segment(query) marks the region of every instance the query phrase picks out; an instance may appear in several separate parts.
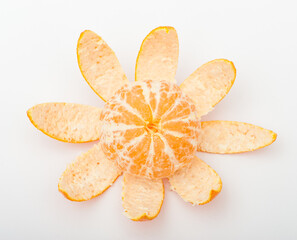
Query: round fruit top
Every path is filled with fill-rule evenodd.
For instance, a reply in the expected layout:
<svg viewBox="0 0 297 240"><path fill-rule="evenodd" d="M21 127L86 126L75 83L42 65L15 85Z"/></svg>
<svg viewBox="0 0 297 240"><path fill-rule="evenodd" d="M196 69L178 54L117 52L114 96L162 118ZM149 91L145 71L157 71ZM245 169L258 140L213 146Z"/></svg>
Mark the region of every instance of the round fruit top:
<svg viewBox="0 0 297 240"><path fill-rule="evenodd" d="M189 162L193 157L196 151L199 126L200 126L199 119L196 113L194 104L180 89L177 85L166 81L154 81L148 80L126 85L119 89L111 99L106 103L101 116L103 122L101 140L102 148L107 157L112 160L116 161L121 170L128 173L149 178L161 178L171 176L175 171Z"/></svg>

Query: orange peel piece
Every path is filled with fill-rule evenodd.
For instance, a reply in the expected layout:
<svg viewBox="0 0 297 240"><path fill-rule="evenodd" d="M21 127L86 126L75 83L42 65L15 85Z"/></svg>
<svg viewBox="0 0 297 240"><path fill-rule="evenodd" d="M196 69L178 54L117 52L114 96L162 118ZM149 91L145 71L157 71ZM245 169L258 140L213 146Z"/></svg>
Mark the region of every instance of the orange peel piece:
<svg viewBox="0 0 297 240"><path fill-rule="evenodd" d="M126 173L124 174L123 183L122 198L124 210L124 214L130 219L135 221L150 220L155 218L159 213L163 202L164 196L164 188L163 183L161 179L149 179L141 177L134 176Z"/></svg>
<svg viewBox="0 0 297 240"><path fill-rule="evenodd" d="M153 30L145 37L140 48L136 62L135 75L135 81L150 80L166 80L174 83L176 82L175 77L178 62L179 48L178 38L176 30L172 27L165 26L163 27L159 27Z"/></svg>
<svg viewBox="0 0 297 240"><path fill-rule="evenodd" d="M209 202L220 192L222 187L222 183L220 178L218 174L209 166L199 158L195 156L190 164L183 168L176 171L169 179L171 185L171 189L177 192L184 201L192 203L194 205L201 205L205 204Z"/></svg>
<svg viewBox="0 0 297 240"><path fill-rule="evenodd" d="M27 111L27 114L30 120L35 127L47 135L57 140L66 142L77 143L88 142L98 140L100 135L101 129L101 120L100 122L101 109L94 107L80 104L66 103L42 103L34 106Z"/></svg>
<svg viewBox="0 0 297 240"><path fill-rule="evenodd" d="M236 74L236 70L234 65L232 62L225 59L216 59L205 64L200 67L189 76L179 87L192 99L196 106L199 117L206 114L211 111L214 106L224 98L231 88L235 80Z"/></svg>
<svg viewBox="0 0 297 240"><path fill-rule="evenodd" d="M209 121L201 122L201 131L198 137L198 151L202 151L202 152L227 154L230 153L238 153L252 151L262 148L271 144L276 140L277 134L270 130L265 129L255 125L241 122L231 121Z"/></svg>
<svg viewBox="0 0 297 240"><path fill-rule="evenodd" d="M60 192L64 194L64 196L70 200L75 201L85 201L93 198L101 194L108 188L109 188L121 173L114 162L107 159L101 149L100 144L97 144L87 152L79 156L76 161L69 165L62 175L59 181L58 188Z"/></svg>
<svg viewBox="0 0 297 240"><path fill-rule="evenodd" d="M82 32L79 38L77 46L77 52L78 64L82 74L85 79L89 85L95 92L95 93L105 101L109 99L120 87L128 83L128 80L114 52L113 51L102 38L95 33L89 30L85 30L87 31Z"/></svg>

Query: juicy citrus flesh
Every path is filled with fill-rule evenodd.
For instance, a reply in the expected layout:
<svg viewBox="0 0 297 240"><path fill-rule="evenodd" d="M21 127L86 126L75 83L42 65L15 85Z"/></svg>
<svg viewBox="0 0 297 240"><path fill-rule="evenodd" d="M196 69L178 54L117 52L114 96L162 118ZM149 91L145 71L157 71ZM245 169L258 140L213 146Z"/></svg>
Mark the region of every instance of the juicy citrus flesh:
<svg viewBox="0 0 297 240"><path fill-rule="evenodd" d="M126 85L117 91L115 95L107 102L102 112L101 118L103 122L101 140L102 148L107 157L112 160L116 161L121 170L130 174L150 178L161 178L171 176L175 171L189 162L196 151L198 134L200 124L196 112L194 103L181 91L177 85L166 81L155 81L148 80L137 82Z"/></svg>

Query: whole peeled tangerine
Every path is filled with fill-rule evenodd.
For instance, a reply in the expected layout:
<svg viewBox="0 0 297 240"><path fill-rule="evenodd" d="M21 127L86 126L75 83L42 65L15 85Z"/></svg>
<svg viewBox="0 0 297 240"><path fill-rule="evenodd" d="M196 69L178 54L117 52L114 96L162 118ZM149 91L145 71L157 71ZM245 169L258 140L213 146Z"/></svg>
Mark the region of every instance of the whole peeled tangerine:
<svg viewBox="0 0 297 240"><path fill-rule="evenodd" d="M177 85L166 81L153 81L148 80L126 85L117 91L113 97L107 102L102 112L102 134L100 139L103 151L110 160L116 161L118 165L124 172L139 176L150 178L162 178L171 176L176 170L190 162L196 151L199 127L200 126L199 119L196 113L194 104L180 89Z"/></svg>

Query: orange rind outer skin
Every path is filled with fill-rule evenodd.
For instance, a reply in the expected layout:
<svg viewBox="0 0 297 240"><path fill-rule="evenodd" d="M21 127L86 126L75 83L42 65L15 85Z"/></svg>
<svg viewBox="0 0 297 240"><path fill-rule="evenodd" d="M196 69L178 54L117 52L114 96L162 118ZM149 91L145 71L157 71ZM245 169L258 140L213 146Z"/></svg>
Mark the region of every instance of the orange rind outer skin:
<svg viewBox="0 0 297 240"><path fill-rule="evenodd" d="M78 156L75 161L68 165L66 169L62 174L59 180L58 184L58 188L61 193L68 199L72 201L84 201L89 200L101 194L115 182L122 172L117 168L116 164L106 159L101 149L101 144L96 144L88 151Z"/></svg>
<svg viewBox="0 0 297 240"><path fill-rule="evenodd" d="M145 213L142 215L136 218L128 218L131 219L133 221L147 221L152 220L158 216L161 210L163 203L165 195L164 184L163 185L163 198L162 203L157 213L156 214L156 215L149 217L151 216L149 216Z"/></svg>
<svg viewBox="0 0 297 240"><path fill-rule="evenodd" d="M154 215L151 216L146 213L144 213L135 217L131 217L127 212L124 212L124 215L130 219L130 220L135 221L147 221L151 220L155 218L159 215L160 212L164 201L165 194L164 183L162 179L162 196L161 203L157 211ZM125 198L122 192L122 202L124 203ZM124 174L123 180L123 184L125 184L126 179ZM139 176L134 176L137 177Z"/></svg>
<svg viewBox="0 0 297 240"><path fill-rule="evenodd" d="M222 187L222 182L220 176L207 164L199 158L195 156L191 164L180 169L172 176L168 179L171 186L171 190L175 191L185 202L189 202L193 205L203 205L209 202L215 198L221 191Z"/></svg>
<svg viewBox="0 0 297 240"><path fill-rule="evenodd" d="M139 81L137 79L137 72L138 64L137 64L141 53L143 49L143 46L148 37L149 37L155 32L160 30L164 30L168 33L170 30L174 30L175 32L175 28L171 26L162 26L158 27L154 29L146 36L142 42L140 49L137 56L135 68L135 81Z"/></svg>
<svg viewBox="0 0 297 240"><path fill-rule="evenodd" d="M77 159L67 166L66 170L64 171L59 180L58 187L59 191L69 200L78 202L85 201L89 200L101 194L115 182L117 178L121 175L121 171L117 168L116 164L106 159L101 149L100 144L96 144L88 151L78 156Z"/></svg>
<svg viewBox="0 0 297 240"><path fill-rule="evenodd" d="M93 91L104 101L107 101L113 94L115 90L124 85L129 83L129 82L125 74L115 53L104 40L101 36L90 30L86 30L81 33L77 43L77 55L78 65L81 72L84 78ZM84 49L89 46L91 42L94 49L92 48L87 55L83 52L80 53L80 50L86 50ZM93 68L84 69L86 65L90 64L97 69L89 70ZM95 42L89 40L94 38L98 41ZM87 37L84 39L82 38Z"/></svg>
<svg viewBox="0 0 297 240"><path fill-rule="evenodd" d="M27 111L27 115L31 123L40 131L46 135L54 139L62 142L71 143L84 143L93 142L99 140L100 137L99 137L95 139L84 141L77 141L73 139L72 140L68 140L56 137L57 136L54 136L40 128L34 121L32 117L31 112L33 107L28 110ZM57 101L56 103L58 103ZM65 102L64 104L66 104Z"/></svg>
<svg viewBox="0 0 297 240"><path fill-rule="evenodd" d="M147 39L150 35L156 31L164 29L162 30L164 30L168 33L170 29L173 30L174 30L176 29L170 26L161 26L159 27L158 27L154 29L146 36L142 42L138 55L136 60L135 71L135 81L137 81L136 72L137 74L137 63L140 56L141 51L142 53L143 48L143 44Z"/></svg>
<svg viewBox="0 0 297 240"><path fill-rule="evenodd" d="M79 45L80 41L86 32L93 32L90 30L87 30L83 31L80 35L78 40L76 52L77 52L77 59L79 68L82 75L85 80L89 86L96 94L97 95L105 102L106 102L106 98L105 100L101 95L100 96L97 92L91 85L85 76L81 68L81 63L79 53L78 55Z"/></svg>
<svg viewBox="0 0 297 240"><path fill-rule="evenodd" d="M76 140L66 141L68 140L58 138L50 134L39 128L37 124L33 121L30 111L30 108L27 112L27 115L31 123L39 130L46 135L56 140L68 143L86 143L95 141L99 140L99 136L98 139L91 140L87 141L74 141Z"/></svg>
<svg viewBox="0 0 297 240"><path fill-rule="evenodd" d="M185 201L188 202L194 206L197 205L204 205L210 202L221 192L222 188L222 182L220 179L220 188L217 190L212 190L210 191L209 198L205 201L197 204L193 202L189 201Z"/></svg>
<svg viewBox="0 0 297 240"><path fill-rule="evenodd" d="M39 130L46 135L56 140L69 143L69 142L63 139L60 139L51 135L43 130L39 128L39 127L33 120L31 115L31 111L29 111L32 109L27 110L27 115L31 123ZM73 143L80 143L78 142L70 142Z"/></svg>
<svg viewBox="0 0 297 240"><path fill-rule="evenodd" d="M234 72L234 78L233 78L229 87L229 88L226 89L226 91L225 95L214 104L211 106L214 107L216 105L228 94L232 87L235 81L237 72L236 68L233 62L226 59L215 59L207 63L211 63L218 60L224 61L231 64L232 68ZM207 64L206 62L205 64Z"/></svg>
<svg viewBox="0 0 297 240"><path fill-rule="evenodd" d="M235 66L233 62L223 58L221 59L215 59L204 64L194 71L189 77L189 78L199 69L206 65L211 64L215 62L222 61L227 63L230 64L232 69L234 73L234 76L232 80L231 78L231 82L229 86L225 90L224 95L221 96L217 101L213 102L210 108L207 112L203 111L201 114L199 111L199 115L201 116L205 115L211 111L224 97L228 94L234 83L236 78L236 70ZM180 86L180 87L183 91L183 87L186 82L187 78ZM190 98L192 97L188 94L188 95Z"/></svg>
<svg viewBox="0 0 297 240"><path fill-rule="evenodd" d="M272 137L271 136L271 141L266 143L266 144L250 150L237 151L229 152L210 151L207 151L199 149L199 146L197 151L202 152L204 152L216 154L234 154L250 152L260 149L261 149L270 145L274 142L276 141L277 137L277 133L276 133L271 130L266 129L262 127L254 125L255 126L260 129L269 131ZM233 121L228 121L224 120L224 122L235 123L241 123L245 125L253 125L253 124L241 122ZM208 122L213 122L213 123L217 122L221 122L221 120L213 120L211 121L207 121L201 122L201 127L203 127L203 123L204 124Z"/></svg>
<svg viewBox="0 0 297 240"><path fill-rule="evenodd" d="M204 205L210 202L211 201L221 192L222 188L222 182L220 177L220 188L217 190L212 189L210 192L209 197L206 201L198 203L198 204L193 203L195 202L188 201L190 204L195 205ZM219 175L215 172L218 177Z"/></svg>
<svg viewBox="0 0 297 240"><path fill-rule="evenodd" d="M205 201L198 204L199 205L203 205L209 203L211 201L221 192L222 188L222 182L220 177L220 188L218 190L214 190L212 189L209 196L209 197L210 198ZM190 203L194 204L195 203L190 202ZM217 172L216 175L218 176Z"/></svg>
<svg viewBox="0 0 297 240"><path fill-rule="evenodd" d="M67 192L60 188L60 184L58 182L58 190L62 193L64 197L71 201L77 202L81 202L90 200L97 197L106 191L110 186L108 186L100 192L99 193L95 195L90 198L86 199L75 199L70 197L67 193ZM121 174L119 174L119 176L110 184L113 184L118 178Z"/></svg>
<svg viewBox="0 0 297 240"><path fill-rule="evenodd" d="M68 141L64 139L60 139L46 132L38 127L31 117L30 114L29 109L27 112L27 115L31 123L39 130L46 135L56 140L67 143L86 143L95 141L99 140L99 136L98 139L91 140L87 141L76 141L74 140Z"/></svg>

